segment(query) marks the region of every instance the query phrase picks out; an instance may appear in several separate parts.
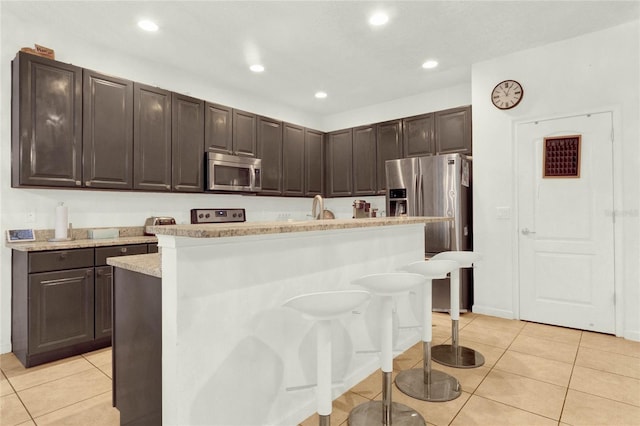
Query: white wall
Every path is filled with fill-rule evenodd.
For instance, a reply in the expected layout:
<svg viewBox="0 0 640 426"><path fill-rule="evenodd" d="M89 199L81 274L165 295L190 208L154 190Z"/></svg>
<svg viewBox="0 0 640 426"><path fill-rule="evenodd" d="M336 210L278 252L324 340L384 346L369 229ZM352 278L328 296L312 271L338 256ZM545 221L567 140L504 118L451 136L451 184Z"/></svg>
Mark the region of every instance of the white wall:
<svg viewBox="0 0 640 426"><path fill-rule="evenodd" d="M522 120L569 115L613 106L619 112L614 118L615 141L614 146L614 196L619 219L617 223L616 263L617 307L618 320L617 335L640 341L640 301L639 204L640 158L638 143L640 139L639 102L640 85L639 30L640 22L636 22L473 65L472 73L474 188L474 248L484 253L485 259L475 271L475 298L474 311L513 318L517 317L518 308L514 296L516 281L514 262L517 255L516 217L513 135L514 123ZM501 111L492 106L489 95L495 84L506 79L517 79L524 87L524 98L520 105L512 110ZM496 206L512 207L511 221L496 218Z"/></svg>

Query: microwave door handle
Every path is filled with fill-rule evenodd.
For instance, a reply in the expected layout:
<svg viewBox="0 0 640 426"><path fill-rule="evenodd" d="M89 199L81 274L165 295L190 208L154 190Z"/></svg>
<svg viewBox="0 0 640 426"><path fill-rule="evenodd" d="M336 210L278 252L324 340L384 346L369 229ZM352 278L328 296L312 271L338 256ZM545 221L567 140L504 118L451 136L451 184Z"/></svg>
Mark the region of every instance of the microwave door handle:
<svg viewBox="0 0 640 426"><path fill-rule="evenodd" d="M250 166L249 170L250 174L250 188L248 189L253 190L255 187L255 166Z"/></svg>

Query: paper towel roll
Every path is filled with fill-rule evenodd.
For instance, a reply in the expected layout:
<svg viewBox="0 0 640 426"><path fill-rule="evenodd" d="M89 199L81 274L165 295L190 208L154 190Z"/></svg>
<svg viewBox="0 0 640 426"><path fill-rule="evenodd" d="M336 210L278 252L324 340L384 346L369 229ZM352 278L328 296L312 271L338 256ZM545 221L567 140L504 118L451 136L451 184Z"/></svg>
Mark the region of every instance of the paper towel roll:
<svg viewBox="0 0 640 426"><path fill-rule="evenodd" d="M55 228L55 239L67 239L68 235L67 236L68 224L68 211L67 207L60 203L60 205L56 207Z"/></svg>

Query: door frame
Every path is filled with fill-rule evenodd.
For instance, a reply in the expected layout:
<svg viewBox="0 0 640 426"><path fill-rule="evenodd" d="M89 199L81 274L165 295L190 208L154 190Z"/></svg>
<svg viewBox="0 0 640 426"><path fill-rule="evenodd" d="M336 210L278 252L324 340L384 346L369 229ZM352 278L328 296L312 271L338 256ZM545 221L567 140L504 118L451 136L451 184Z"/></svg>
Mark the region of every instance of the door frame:
<svg viewBox="0 0 640 426"><path fill-rule="evenodd" d="M520 319L520 271L519 258L520 254L519 239L519 213L518 196L519 178L518 157L519 153L518 134L517 130L519 125L538 122L571 118L589 114L606 113L611 114L613 130L612 154L613 168L613 209L612 213L614 228L614 295L615 335L622 338L624 331L624 304L620 302L624 299L623 276L623 237L623 228L620 220L615 220L615 214L622 211L622 186L623 178L621 142L622 133L621 122L621 105L612 105L564 114L537 116L515 119L511 120L511 136L513 149L512 164L513 175L512 202L514 209L512 224L512 247L516 247L515 254L512 259L512 280L513 284L512 293L513 313L515 319Z"/></svg>

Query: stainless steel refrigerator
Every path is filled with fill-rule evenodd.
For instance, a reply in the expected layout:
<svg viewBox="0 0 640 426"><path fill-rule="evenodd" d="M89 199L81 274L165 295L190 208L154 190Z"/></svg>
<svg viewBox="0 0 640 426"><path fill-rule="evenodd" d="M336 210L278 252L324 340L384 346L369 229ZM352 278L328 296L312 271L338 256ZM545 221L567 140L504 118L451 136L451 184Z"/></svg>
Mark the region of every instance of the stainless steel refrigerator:
<svg viewBox="0 0 640 426"><path fill-rule="evenodd" d="M425 258L429 258L439 252L453 250L472 250L472 203L471 180L472 162L470 157L460 154L439 155L391 160L386 161L387 216L444 216L454 218L453 223L439 223L425 224ZM450 307L449 279L433 281L433 311L448 311ZM472 270L462 269L461 276L460 307L462 311L470 311L473 301Z"/></svg>

